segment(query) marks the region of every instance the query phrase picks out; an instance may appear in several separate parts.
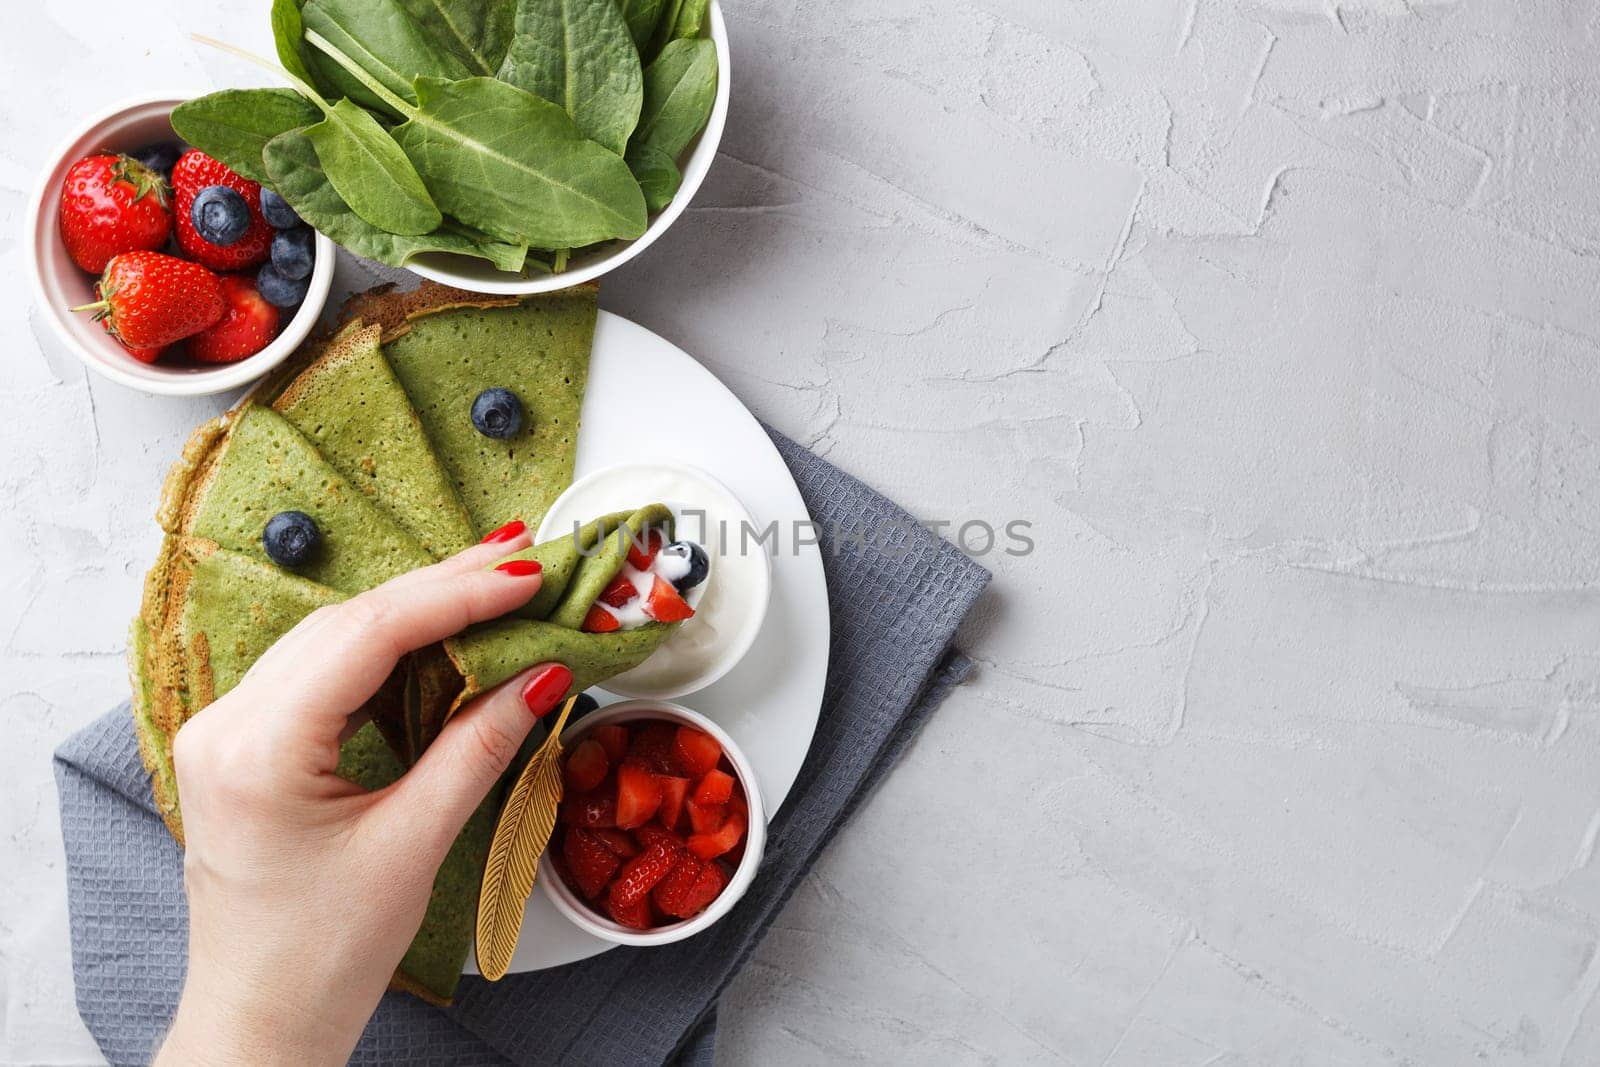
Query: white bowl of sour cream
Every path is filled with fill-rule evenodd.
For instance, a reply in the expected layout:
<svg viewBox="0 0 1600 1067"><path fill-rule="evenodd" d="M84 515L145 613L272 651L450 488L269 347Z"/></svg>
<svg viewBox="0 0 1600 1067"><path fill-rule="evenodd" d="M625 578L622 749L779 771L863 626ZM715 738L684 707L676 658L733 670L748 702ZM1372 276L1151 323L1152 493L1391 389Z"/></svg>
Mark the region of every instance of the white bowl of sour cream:
<svg viewBox="0 0 1600 1067"><path fill-rule="evenodd" d="M771 540L760 541L761 529L739 499L723 484L699 468L674 463L625 463L599 469L576 480L550 507L534 539L539 543L572 533L574 528L598 516L660 502L673 510L677 539L698 542L708 555L709 569L706 581L686 598L696 612L646 662L607 681L602 688L622 696L665 700L701 690L726 675L750 649L759 632L771 598Z"/></svg>

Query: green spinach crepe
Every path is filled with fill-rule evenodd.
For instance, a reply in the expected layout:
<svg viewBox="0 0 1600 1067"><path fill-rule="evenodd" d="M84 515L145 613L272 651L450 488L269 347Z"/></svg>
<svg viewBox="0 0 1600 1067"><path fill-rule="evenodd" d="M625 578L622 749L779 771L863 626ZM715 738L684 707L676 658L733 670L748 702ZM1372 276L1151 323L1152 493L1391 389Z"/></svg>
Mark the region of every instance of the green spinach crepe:
<svg viewBox="0 0 1600 1067"><path fill-rule="evenodd" d="M507 307L456 308L446 315L432 309L410 312L405 329L385 334L385 354L481 536L516 518L535 530L553 501L572 481L579 418L597 312L597 289L581 286L540 300ZM526 413L527 428L507 441L479 434L467 416L472 399L487 387L506 388L516 395Z"/></svg>
<svg viewBox="0 0 1600 1067"><path fill-rule="evenodd" d="M680 624L647 623L639 628L592 634L581 629L586 614L607 585L622 571L630 546L652 529L661 531L668 542L673 538L673 513L660 503L604 516L563 537L531 547L509 558L537 559L543 566L541 592L517 614L472 627L463 633L411 656L412 684L407 693L407 731L415 746L426 747L461 706L532 664L560 661L574 673L569 695L581 692L644 662Z"/></svg>
<svg viewBox="0 0 1600 1067"><path fill-rule="evenodd" d="M195 459L188 451L170 476L160 520L168 533L201 538L271 563L262 543L262 529L275 514L294 510L311 516L322 533L322 546L315 558L299 569L300 575L344 593L356 593L433 561L433 557L365 494L351 485L298 430L272 409L249 401L196 435L211 447Z"/></svg>
<svg viewBox="0 0 1600 1067"><path fill-rule="evenodd" d="M323 344L305 346L230 412L195 432L165 482L157 519L166 533L129 638L133 717L159 812L181 844L183 831L171 741L187 719L233 688L257 659L305 615L459 549L513 518L535 527L571 477L597 303L593 285L527 300L468 293L426 283L405 295L386 287L356 297L345 306L343 331ZM658 624L605 635L581 632L583 614L626 557L620 529L671 524L660 506L597 520L578 532L521 553L544 563L544 589L517 616L479 627L407 659L364 709L371 721L342 746L338 773L372 790L399 778L460 704L535 662L568 663L580 691L644 660L672 628ZM435 1002L449 1002L470 946L479 884L503 790L497 789L468 823L439 870L425 918L392 984ZM486 389L510 389L526 409L526 426L509 440L491 439L473 428L472 399ZM288 510L306 514L320 537L314 553L287 566L274 561L262 538L267 521Z"/></svg>
<svg viewBox="0 0 1600 1067"><path fill-rule="evenodd" d="M168 538L157 584L164 624L158 649L136 648L135 653L158 657L151 675L172 679L158 708L144 684L134 712L142 750L157 769L152 773L158 807L181 842L182 826L171 756L171 738L189 715L230 691L265 650L312 610L345 599L341 594L210 542L186 538ZM396 983L431 1000L448 1000L460 975L470 943L476 895L504 785L496 788L470 820L439 867L423 924L402 962ZM372 791L398 780L403 769L375 724L368 723L343 745L337 774Z"/></svg>
<svg viewBox="0 0 1600 1067"><path fill-rule="evenodd" d="M477 542L470 519L426 437L408 398L379 347L380 327L356 322L339 333L306 369L298 373L271 401L271 406L307 438L343 476L377 503L435 559L442 559Z"/></svg>

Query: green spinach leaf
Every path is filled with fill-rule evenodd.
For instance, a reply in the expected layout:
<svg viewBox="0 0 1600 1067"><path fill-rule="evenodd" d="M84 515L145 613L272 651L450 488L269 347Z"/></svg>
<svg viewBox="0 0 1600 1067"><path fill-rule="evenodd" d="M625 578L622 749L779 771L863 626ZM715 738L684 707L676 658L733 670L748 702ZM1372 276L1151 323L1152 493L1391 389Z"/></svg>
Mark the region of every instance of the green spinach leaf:
<svg viewBox="0 0 1600 1067"><path fill-rule="evenodd" d="M425 252L445 252L485 259L501 270L516 271L523 269L527 248L470 234L447 222L436 232L420 235L396 235L379 230L354 213L326 177L315 149L304 130L291 130L274 137L265 147L263 155L272 187L290 203L302 219L343 247L360 256L398 267ZM544 266L537 260L529 261L534 267Z"/></svg>
<svg viewBox="0 0 1600 1067"><path fill-rule="evenodd" d="M471 74L493 76L499 68L506 54L512 35L512 0L398 0L411 17L430 34L439 45L454 54Z"/></svg>
<svg viewBox="0 0 1600 1067"><path fill-rule="evenodd" d="M564 108L585 136L621 155L639 118L643 92L643 79L635 45L617 0L516 0L513 38L498 78Z"/></svg>
<svg viewBox="0 0 1600 1067"><path fill-rule="evenodd" d="M417 168L441 209L502 240L543 248L577 247L613 238L635 238L645 230L647 218L642 192L622 158L583 136L562 108L497 79L473 78L453 82L423 76L415 81L419 105L393 134Z"/></svg>
<svg viewBox="0 0 1600 1067"><path fill-rule="evenodd" d="M245 177L258 182L267 180L261 153L267 142L279 133L315 122L322 116L320 110L292 89L244 89L220 91L182 103L171 114L172 128L183 140L222 162Z"/></svg>
<svg viewBox="0 0 1600 1067"><path fill-rule="evenodd" d="M391 136L370 113L346 98L334 104L322 121L305 129L331 184L356 214L372 225L396 235L421 235L438 228L443 218L414 167Z"/></svg>
<svg viewBox="0 0 1600 1067"><path fill-rule="evenodd" d="M709 8L709 0L682 0L670 32L672 39L694 39L700 37L706 20Z"/></svg>
<svg viewBox="0 0 1600 1067"><path fill-rule="evenodd" d="M707 123L716 96L718 72L715 46L709 39L671 41L644 72L644 103L632 143L651 146L675 160Z"/></svg>
<svg viewBox="0 0 1600 1067"><path fill-rule="evenodd" d="M618 0L624 19L637 50L643 55L655 33L665 0Z"/></svg>
<svg viewBox="0 0 1600 1067"><path fill-rule="evenodd" d="M315 84L317 80L310 70L308 58L303 45L303 25L300 0L273 0L270 16L277 56L283 67L294 76L305 82Z"/></svg>
<svg viewBox="0 0 1600 1067"><path fill-rule="evenodd" d="M373 116L346 98L331 106L314 88L291 73L279 70L267 61L226 43L196 35L197 39L288 77L303 97L322 112L322 121L305 128L321 155L330 180L369 223L396 233L411 234L425 233L438 225L441 217L411 162ZM328 44L316 32L305 30L306 43L320 47ZM340 59L363 78L370 78L345 56ZM370 86L376 92L387 92L374 80Z"/></svg>
<svg viewBox="0 0 1600 1067"><path fill-rule="evenodd" d="M467 68L456 56L440 47L396 0L307 0L302 12L305 30L319 34L391 93L414 105L417 100L411 83L419 74L451 79L468 76ZM374 92L379 102L384 98Z"/></svg>
<svg viewBox="0 0 1600 1067"><path fill-rule="evenodd" d="M629 146L626 158L629 167L641 188L648 211L653 213L662 210L675 196L681 184L681 174L674 159L650 144L634 144Z"/></svg>

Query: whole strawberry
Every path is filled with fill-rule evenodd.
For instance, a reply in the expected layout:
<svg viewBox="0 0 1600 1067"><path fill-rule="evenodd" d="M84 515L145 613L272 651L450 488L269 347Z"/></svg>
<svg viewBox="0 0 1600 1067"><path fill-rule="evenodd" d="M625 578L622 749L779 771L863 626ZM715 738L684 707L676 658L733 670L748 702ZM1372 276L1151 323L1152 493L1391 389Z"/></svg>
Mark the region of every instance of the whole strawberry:
<svg viewBox="0 0 1600 1067"><path fill-rule="evenodd" d="M261 264L268 258L274 230L260 213L260 184L244 178L219 161L194 148L181 155L172 171L172 186L175 199L175 224L178 243L183 252L196 261L219 272L244 270ZM192 215L196 197L210 186L223 186L240 194L249 213L249 225L241 236L227 244L219 244L206 240L196 229Z"/></svg>
<svg viewBox="0 0 1600 1067"><path fill-rule="evenodd" d="M112 154L97 154L78 161L68 170L61 189L60 229L68 254L83 269L99 274L113 256L125 252L159 249L167 240L173 225L167 186L161 176L129 157Z"/></svg>
<svg viewBox="0 0 1600 1067"><path fill-rule="evenodd" d="M233 274L219 277L227 310L217 322L189 338L187 348L191 358L200 363L225 363L234 362L254 354L267 345L277 333L279 322L279 310L262 297L250 276Z"/></svg>
<svg viewBox="0 0 1600 1067"><path fill-rule="evenodd" d="M132 357L142 363L153 364L165 353L165 347L137 348L129 348L124 345L123 349ZM109 326L109 318L101 321L108 334L111 333Z"/></svg>
<svg viewBox="0 0 1600 1067"><path fill-rule="evenodd" d="M90 311L129 349L156 349L209 328L223 316L226 306L220 279L202 265L148 250L115 255L108 263L96 288L101 300L71 310Z"/></svg>

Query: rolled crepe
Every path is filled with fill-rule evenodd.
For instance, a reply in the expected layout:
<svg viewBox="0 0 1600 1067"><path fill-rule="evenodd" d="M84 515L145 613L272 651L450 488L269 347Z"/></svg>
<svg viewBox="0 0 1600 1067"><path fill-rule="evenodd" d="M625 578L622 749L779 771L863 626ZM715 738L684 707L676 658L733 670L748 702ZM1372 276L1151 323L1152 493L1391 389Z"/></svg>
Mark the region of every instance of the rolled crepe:
<svg viewBox="0 0 1600 1067"><path fill-rule="evenodd" d="M569 695L580 692L643 663L680 624L649 623L639 628L605 633L582 632L583 619L606 586L622 571L630 545L652 528L673 539L673 515L665 505L653 504L628 512L619 512L596 519L570 534L519 552L509 558L537 559L543 566L541 592L517 614L479 625L411 657L405 668L411 672L408 724L417 752L426 747L448 720L466 702L530 666L546 662L561 662L574 673Z"/></svg>

